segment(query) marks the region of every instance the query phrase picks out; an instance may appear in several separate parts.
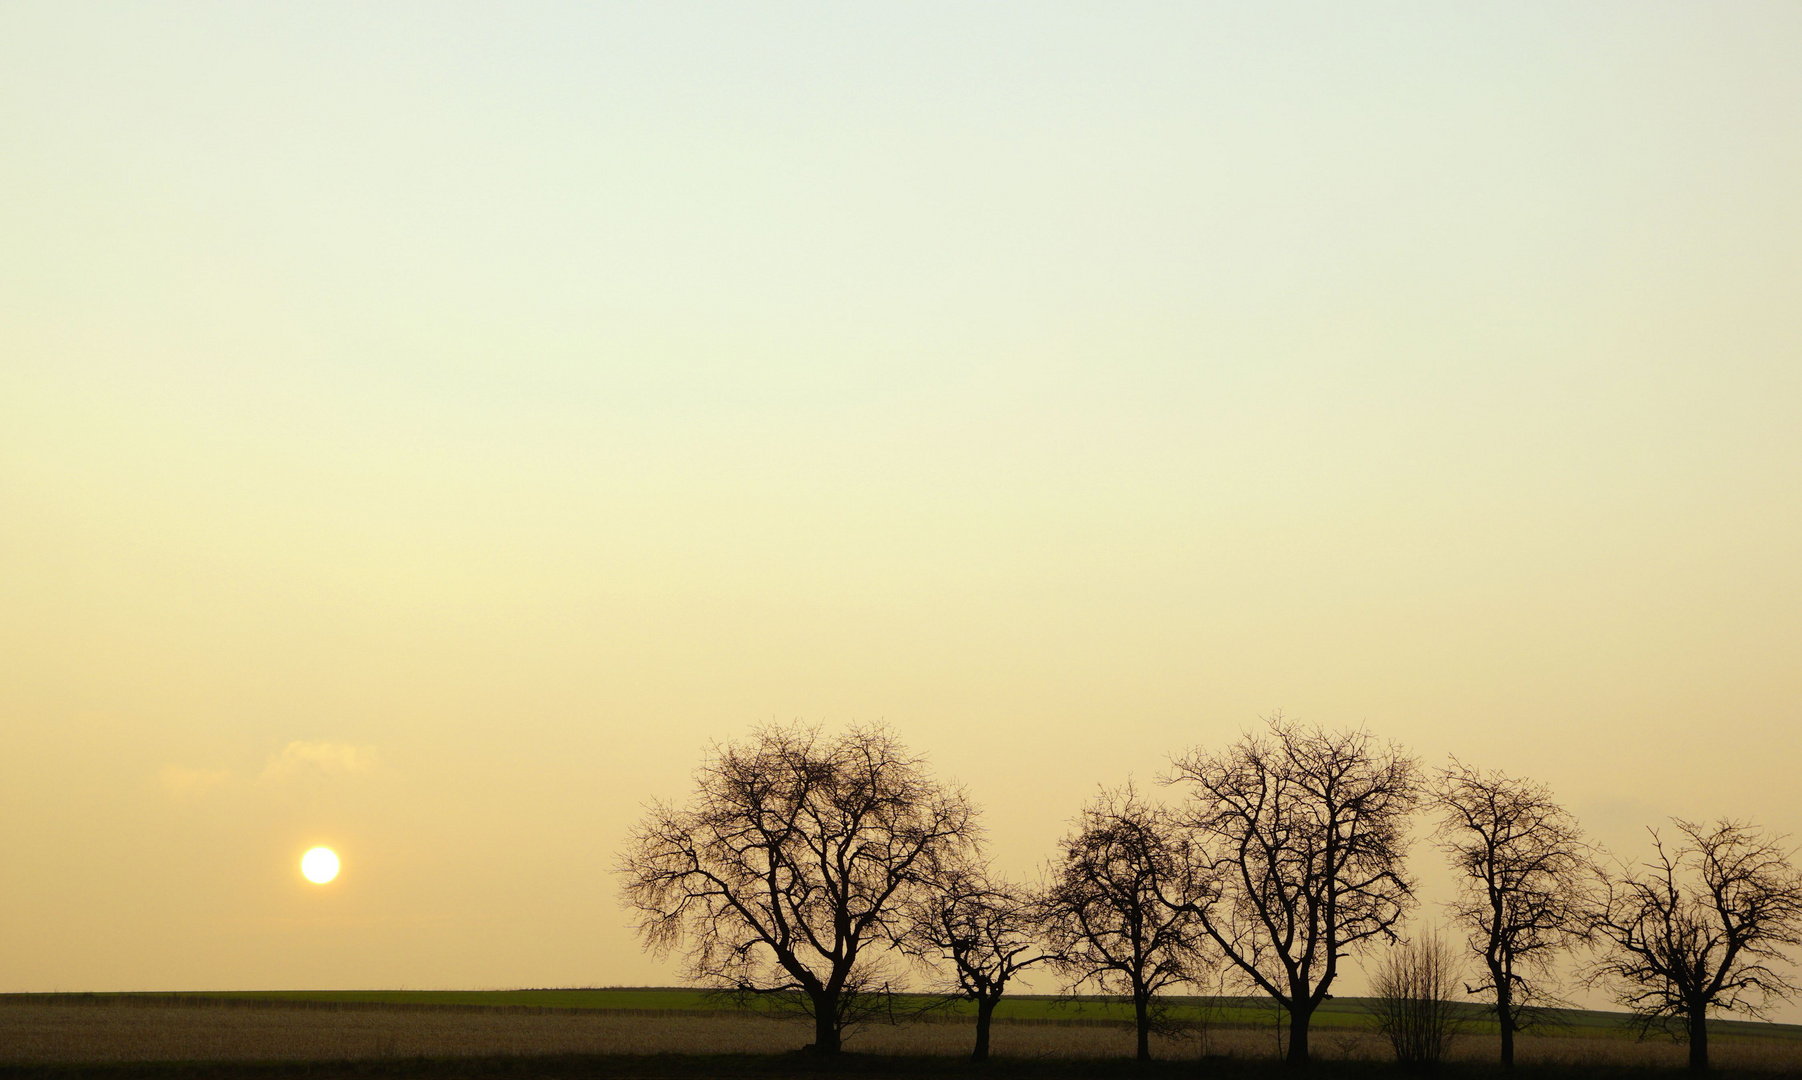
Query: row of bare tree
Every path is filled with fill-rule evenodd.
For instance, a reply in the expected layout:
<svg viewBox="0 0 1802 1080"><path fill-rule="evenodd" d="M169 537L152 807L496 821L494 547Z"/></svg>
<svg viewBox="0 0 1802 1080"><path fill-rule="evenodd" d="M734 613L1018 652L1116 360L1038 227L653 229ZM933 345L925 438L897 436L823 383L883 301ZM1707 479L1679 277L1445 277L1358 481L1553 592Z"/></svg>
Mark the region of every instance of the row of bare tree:
<svg viewBox="0 0 1802 1080"><path fill-rule="evenodd" d="M688 975L706 984L795 1003L814 1020L816 1051L838 1051L847 1027L895 1006L891 991L904 980L896 958L912 958L977 1008L975 1057L986 1058L994 1007L1022 971L1044 964L1073 992L1088 989L1131 1001L1143 1059L1166 993L1228 980L1266 995L1288 1014L1287 1060L1306 1063L1310 1022L1353 953L1396 940L1416 895L1404 858L1414 814L1430 810L1463 888L1449 911L1485 976L1466 990L1489 1001L1501 1028L1501 1063L1512 1065L1514 1037L1555 995L1555 960L1579 945L1588 950L1587 982L1609 984L1646 1021L1675 1021L1689 1040L1691 1068L1706 1068L1709 1012L1761 1009L1797 991L1784 974L1784 949L1802 943L1802 883L1781 840L1734 820L1706 826L1679 820L1670 845L1653 830L1655 855L1640 868L1607 862L1543 786L1456 763L1430 774L1408 752L1363 730L1329 731L1276 717L1221 752L1195 750L1175 758L1162 781L1182 798L1153 802L1129 785L1104 792L1080 813L1036 886L1007 882L990 871L976 809L964 790L941 783L883 727L857 727L832 736L802 725L764 727L746 742L715 747L685 805L655 804L632 832L617 869L648 948L684 951Z"/></svg>

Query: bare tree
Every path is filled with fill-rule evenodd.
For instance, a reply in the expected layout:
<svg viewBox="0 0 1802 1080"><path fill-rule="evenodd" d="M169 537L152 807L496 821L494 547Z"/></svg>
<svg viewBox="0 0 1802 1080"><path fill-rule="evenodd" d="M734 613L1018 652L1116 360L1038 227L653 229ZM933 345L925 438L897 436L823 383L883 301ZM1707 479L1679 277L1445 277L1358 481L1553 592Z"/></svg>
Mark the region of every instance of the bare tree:
<svg viewBox="0 0 1802 1080"><path fill-rule="evenodd" d="M1802 882L1780 837L1768 837L1751 824L1723 819L1712 826L1672 819L1682 838L1673 851L1653 829L1654 855L1639 875L1622 866L1618 875L1602 875L1602 897L1592 913L1591 927L1605 952L1588 974L1592 983L1611 982L1619 988L1618 1000L1636 1012L1647 1028L1668 1020L1678 1021L1688 1041L1690 1070L1708 1069L1707 1015L1710 1009L1764 1015L1766 1005L1794 996L1798 988L1772 966L1783 962L1785 948L1802 944Z"/></svg>
<svg viewBox="0 0 1802 1080"><path fill-rule="evenodd" d="M1186 880L1190 861L1165 811L1141 801L1131 786L1103 793L1079 814L1074 830L1061 841L1060 860L1052 867L1046 901L1047 932L1059 969L1073 990L1086 985L1130 999L1134 1010L1138 1060L1150 1060L1149 1035L1160 1014L1158 995L1169 987L1195 980L1201 965L1197 924L1192 912L1160 900L1160 889Z"/></svg>
<svg viewBox="0 0 1802 1080"><path fill-rule="evenodd" d="M837 1052L847 1026L867 1017L887 996L880 978L880 948L902 933L899 907L945 868L964 859L975 838L974 810L962 791L941 785L882 727L856 727L829 739L813 727L767 726L746 743L717 747L698 772L696 790L687 806L654 805L633 831L619 865L624 903L639 912L638 931L648 947L661 953L684 945L689 976L718 987L794 1001L815 1021L815 1050Z"/></svg>
<svg viewBox="0 0 1802 1080"><path fill-rule="evenodd" d="M1388 1039L1401 1066L1432 1069L1444 1058L1453 1037L1463 1029L1458 1005L1452 1000L1458 981L1456 959L1437 931L1415 941L1399 943L1386 952L1371 980L1370 1008L1380 1033Z"/></svg>
<svg viewBox="0 0 1802 1080"><path fill-rule="evenodd" d="M1181 817L1194 843L1196 877L1189 897L1163 895L1196 914L1203 928L1245 980L1273 998L1289 1016L1288 1062L1307 1063L1311 1015L1328 996L1348 950L1377 938L1396 939L1395 927L1414 900L1412 883L1403 870L1407 823L1421 795L1417 762L1396 744L1381 745L1367 730L1331 733L1277 717L1268 719L1266 734L1249 734L1219 755L1196 751L1176 760L1168 782L1188 786L1193 797Z"/></svg>
<svg viewBox="0 0 1802 1080"><path fill-rule="evenodd" d="M904 950L928 963L949 963L956 997L975 1002L978 1011L973 1060L988 1059L993 1013L1012 979L1023 970L1053 958L1039 945L1042 902L1013 884L992 878L984 867L974 864L950 870L939 883L911 906L909 924L900 944Z"/></svg>
<svg viewBox="0 0 1802 1080"><path fill-rule="evenodd" d="M1448 906L1455 923L1466 932L1469 949L1482 960L1487 979L1468 988L1471 994L1492 993L1500 1031L1500 1065L1513 1067L1515 1033L1531 1024L1534 1007L1556 1001L1547 985L1554 957L1582 937L1590 898L1590 855L1576 823L1543 785L1469 767L1455 760L1438 774L1430 802L1442 815L1437 841L1461 876L1461 893Z"/></svg>

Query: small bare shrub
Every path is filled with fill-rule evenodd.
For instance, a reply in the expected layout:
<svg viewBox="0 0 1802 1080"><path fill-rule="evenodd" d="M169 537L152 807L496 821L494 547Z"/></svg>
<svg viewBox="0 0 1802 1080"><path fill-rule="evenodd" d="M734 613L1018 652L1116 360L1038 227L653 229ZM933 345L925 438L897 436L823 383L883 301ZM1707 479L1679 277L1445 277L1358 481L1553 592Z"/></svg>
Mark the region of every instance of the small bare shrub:
<svg viewBox="0 0 1802 1080"><path fill-rule="evenodd" d="M1436 932L1415 941L1397 945L1388 950L1372 979L1370 1007L1380 1033L1390 1041L1398 1063L1405 1067L1431 1069L1444 1059L1453 1039L1462 1027L1458 1006L1450 999L1457 985L1458 972L1452 952Z"/></svg>

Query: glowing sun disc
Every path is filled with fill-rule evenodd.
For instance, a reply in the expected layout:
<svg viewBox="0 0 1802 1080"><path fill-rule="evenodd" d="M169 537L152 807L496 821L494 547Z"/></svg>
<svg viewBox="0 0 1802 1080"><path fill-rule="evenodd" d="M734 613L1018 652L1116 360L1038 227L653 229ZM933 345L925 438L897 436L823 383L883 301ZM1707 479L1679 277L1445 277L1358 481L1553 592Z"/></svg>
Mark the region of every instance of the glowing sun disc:
<svg viewBox="0 0 1802 1080"><path fill-rule="evenodd" d="M338 874L340 866L339 859L331 849L324 847L316 847L306 852L301 861L301 869L304 876L312 882L322 884L332 881Z"/></svg>

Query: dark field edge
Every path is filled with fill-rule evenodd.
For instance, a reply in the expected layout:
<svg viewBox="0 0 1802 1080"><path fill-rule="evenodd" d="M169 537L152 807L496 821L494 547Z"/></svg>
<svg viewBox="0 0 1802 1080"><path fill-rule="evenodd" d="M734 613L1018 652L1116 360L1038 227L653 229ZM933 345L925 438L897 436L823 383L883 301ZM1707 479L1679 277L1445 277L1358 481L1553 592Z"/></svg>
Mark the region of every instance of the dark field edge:
<svg viewBox="0 0 1802 1080"><path fill-rule="evenodd" d="M65 992L0 994L0 1005L21 1004L155 1008L238 1008L264 1010L414 1012L532 1015L604 1015L656 1018L716 1018L791 1015L737 1005L711 992L683 988L600 988L551 991L425 991ZM1171 997L1176 1019L1220 1029L1257 1030L1284 1025L1269 1003L1247 998ZM1131 1018L1118 1015L1079 1015L1085 1008L1107 1013L1120 1008L1113 999L1020 995L1002 1003L1051 1004L1067 1015L1011 1016L1002 1011L993 1018L997 1025L1068 1027L1131 1027ZM1545 1021L1527 1034L1587 1038L1640 1038L1639 1025L1628 1013L1565 1009L1549 1011ZM1713 1038L1802 1041L1802 1026L1711 1016L1708 1027ZM1341 998L1326 1003L1313 1019L1316 1031L1372 1029L1367 999ZM441 993L447 998L548 994L593 996L597 1003L576 1005L514 1004L460 1000L419 1000ZM652 1008L610 1005L601 1000L612 994L635 995L646 992L691 994L692 1006ZM902 1010L904 1022L974 1023L974 1011L966 1002L923 1011ZM1481 1003L1458 1002L1465 1032L1472 1035L1496 1034L1496 1026ZM931 999L904 996L904 1002L916 1006ZM388 993L404 994L409 1000L383 1000Z"/></svg>
<svg viewBox="0 0 1802 1080"><path fill-rule="evenodd" d="M199 1062L0 1066L0 1080L436 1080L768 1080L810 1080L837 1077L877 1077L899 1080L1196 1080L1419 1080L1630 1080L1641 1077L1674 1080L1687 1074L1679 1067L1521 1066L1509 1074L1492 1065L1448 1064L1431 1073L1406 1072L1386 1063L1321 1061L1302 1071L1285 1069L1280 1063L1227 1058L1177 1059L1141 1063L1126 1059L997 1058L981 1064L957 1059L844 1054L832 1059L796 1052L780 1055L555 1056L260 1063ZM1716 1080L1772 1080L1802 1076L1799 1069L1717 1070L1707 1075Z"/></svg>

